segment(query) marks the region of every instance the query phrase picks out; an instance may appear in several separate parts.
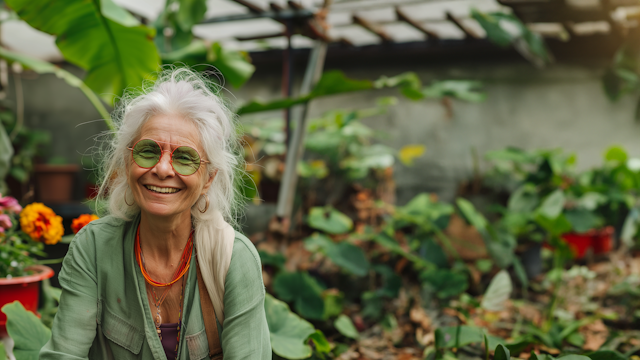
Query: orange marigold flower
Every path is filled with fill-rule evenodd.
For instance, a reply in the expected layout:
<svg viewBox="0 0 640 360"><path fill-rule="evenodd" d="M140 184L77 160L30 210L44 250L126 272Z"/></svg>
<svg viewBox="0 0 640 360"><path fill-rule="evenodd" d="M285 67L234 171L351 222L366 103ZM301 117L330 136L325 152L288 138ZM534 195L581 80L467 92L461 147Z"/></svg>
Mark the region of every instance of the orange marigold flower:
<svg viewBox="0 0 640 360"><path fill-rule="evenodd" d="M62 218L56 214L53 210L41 203L32 203L25 207L20 214L20 223L22 231L29 235L34 241L43 242L48 245L57 244L64 234L64 228L62 224Z"/></svg>
<svg viewBox="0 0 640 360"><path fill-rule="evenodd" d="M99 219L99 217L93 214L83 214L78 217L79 218L73 219L71 227L74 234L78 233L79 231L91 221Z"/></svg>

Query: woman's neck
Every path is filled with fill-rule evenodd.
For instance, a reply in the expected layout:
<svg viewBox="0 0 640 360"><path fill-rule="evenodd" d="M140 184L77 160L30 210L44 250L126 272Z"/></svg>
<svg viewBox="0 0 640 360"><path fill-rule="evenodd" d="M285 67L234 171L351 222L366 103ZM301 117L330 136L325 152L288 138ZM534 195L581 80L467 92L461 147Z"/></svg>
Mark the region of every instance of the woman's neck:
<svg viewBox="0 0 640 360"><path fill-rule="evenodd" d="M140 227L140 245L144 254L147 259L152 259L157 262L165 263L169 266L175 259L180 257L187 243L192 228L190 211L167 219L164 217L160 218L144 213L141 214Z"/></svg>

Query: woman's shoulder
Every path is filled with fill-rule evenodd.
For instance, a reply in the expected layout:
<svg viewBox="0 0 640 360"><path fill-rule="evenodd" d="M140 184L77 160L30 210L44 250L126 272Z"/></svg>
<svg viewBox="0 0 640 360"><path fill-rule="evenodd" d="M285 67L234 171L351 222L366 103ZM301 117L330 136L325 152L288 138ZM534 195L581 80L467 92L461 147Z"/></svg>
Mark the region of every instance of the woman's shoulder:
<svg viewBox="0 0 640 360"><path fill-rule="evenodd" d="M235 236L231 261L231 267L243 266L241 267L254 266L261 270L261 264L259 255L253 243L243 234L235 230Z"/></svg>
<svg viewBox="0 0 640 360"><path fill-rule="evenodd" d="M99 247L113 239L122 239L123 232L129 222L109 215L92 221L85 225L75 236L71 244L76 247Z"/></svg>

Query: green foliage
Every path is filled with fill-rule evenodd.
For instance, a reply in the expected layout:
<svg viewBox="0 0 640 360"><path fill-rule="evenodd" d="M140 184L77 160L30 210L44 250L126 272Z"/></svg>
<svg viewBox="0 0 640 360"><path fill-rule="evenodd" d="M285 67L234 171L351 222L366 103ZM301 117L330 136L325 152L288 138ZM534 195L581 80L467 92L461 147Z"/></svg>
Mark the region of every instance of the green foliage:
<svg viewBox="0 0 640 360"><path fill-rule="evenodd" d="M327 339L325 337L322 331L316 329L316 331L309 336L309 339L313 342L314 346L316 352L323 354L328 354L331 350L331 346Z"/></svg>
<svg viewBox="0 0 640 360"><path fill-rule="evenodd" d="M469 287L467 273L448 269L436 269L434 270L426 271L421 274L420 277L424 285L440 299L447 299L461 294Z"/></svg>
<svg viewBox="0 0 640 360"><path fill-rule="evenodd" d="M110 115L92 89L79 78L67 71L48 62L44 61L25 55L12 52L4 48L0 47L0 57L1 57L11 62L15 62L19 63L25 67L34 71L40 74L46 74L50 73L55 75L59 78L64 80L68 84L73 87L80 89L100 114L107 123L107 125L113 130L113 125L111 124Z"/></svg>
<svg viewBox="0 0 640 360"><path fill-rule="evenodd" d="M454 348L452 347L460 348L460 347L475 343L483 343L485 338L485 334L482 328L463 325L459 326L441 327L435 331L436 345L437 348ZM504 340L500 338L490 335L486 335L488 342L489 348L494 348L500 344L504 344Z"/></svg>
<svg viewBox="0 0 640 360"><path fill-rule="evenodd" d="M308 217L308 223L312 228L323 231L330 234L343 234L349 231L353 228L353 221L346 215L332 208L315 207L310 210Z"/></svg>
<svg viewBox="0 0 640 360"><path fill-rule="evenodd" d="M271 345L274 353L287 359L304 359L309 357L312 353L311 347L306 342L309 337L317 332L312 325L291 312L287 304L274 298L270 294L266 294L265 301L265 311L270 334ZM317 339L319 335L315 335L312 339Z"/></svg>
<svg viewBox="0 0 640 360"><path fill-rule="evenodd" d="M138 86L156 70L160 62L158 52L152 40L155 34L154 30L141 24L130 14L116 5L110 0L96 1L55 1L39 0L35 1L17 0L7 0L7 4L25 21L34 28L56 36L56 44L66 60L86 70L87 74L83 82L106 101L112 103L116 96L120 96L125 88L131 86Z"/></svg>
<svg viewBox="0 0 640 360"><path fill-rule="evenodd" d="M510 353L508 349L504 345L500 344L495 348L495 353L494 360L510 360Z"/></svg>
<svg viewBox="0 0 640 360"><path fill-rule="evenodd" d="M512 45L518 51L526 58L537 66L542 66L551 61L551 56L548 51L542 36L531 31L516 15L499 12L487 13L483 13L473 8L470 15L480 24L487 34L487 38L496 44L503 47Z"/></svg>
<svg viewBox="0 0 640 360"><path fill-rule="evenodd" d="M334 322L334 326L343 336L354 339L359 339L359 334L351 319L347 315L341 314Z"/></svg>
<svg viewBox="0 0 640 360"><path fill-rule="evenodd" d="M22 360L38 360L40 349L44 346L51 336L51 332L33 313L28 312L17 300L2 307L2 311L7 317L7 331L14 342L14 347L13 352L16 358Z"/></svg>
<svg viewBox="0 0 640 360"><path fill-rule="evenodd" d="M5 182L5 179L8 174L10 170L11 164L11 160L14 151L9 137L5 130L4 124L0 120L0 194L6 193L7 186ZM3 113L2 119L3 121L7 113Z"/></svg>
<svg viewBox="0 0 640 360"><path fill-rule="evenodd" d="M170 52L162 53L162 59L165 64L183 63L190 66L202 64L209 64L217 68L224 77L224 79L236 87L242 86L253 75L255 68L250 62L247 54L242 52L223 48L220 43L215 42L209 45L203 41L196 39L180 48Z"/></svg>
<svg viewBox="0 0 640 360"><path fill-rule="evenodd" d="M393 77L383 76L375 81L363 80L355 80L347 78L341 71L333 70L324 73L312 91L307 95L301 97L280 99L268 102L254 100L238 109L237 113L242 114L288 108L307 102L315 98L349 92L397 87L404 96L412 100L420 100L430 98L452 97L471 102L480 102L485 100L486 94L479 90L483 84L477 81L459 80L436 81L430 86L423 88L421 82L416 74L412 72L403 73Z"/></svg>
<svg viewBox="0 0 640 360"><path fill-rule="evenodd" d="M320 320L324 318L325 308L324 302L322 296L323 286L314 278L305 272L299 272L291 273L281 272L273 279L273 290L279 298L285 301L294 303L294 307L297 313L307 319Z"/></svg>
<svg viewBox="0 0 640 360"><path fill-rule="evenodd" d="M7 214L11 219L12 227L6 230L4 234L0 239L0 278L9 277L16 277L25 275L29 273L28 267L37 263L33 255L45 256L47 255L43 252L44 246L42 243L33 241L30 237L21 231L18 216L12 213Z"/></svg>
<svg viewBox="0 0 640 360"><path fill-rule="evenodd" d="M305 246L310 252L321 251L329 259L338 266L350 273L359 276L365 276L368 272L370 265L368 260L362 249L352 244L345 242L334 243L330 238L321 234L315 233L310 237L304 240Z"/></svg>

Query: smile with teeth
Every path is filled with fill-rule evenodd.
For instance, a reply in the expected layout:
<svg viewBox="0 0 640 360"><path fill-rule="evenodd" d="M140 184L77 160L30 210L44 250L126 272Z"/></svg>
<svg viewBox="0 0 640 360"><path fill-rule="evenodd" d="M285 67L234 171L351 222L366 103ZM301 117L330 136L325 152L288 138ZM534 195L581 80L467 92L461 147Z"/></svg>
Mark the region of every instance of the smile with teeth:
<svg viewBox="0 0 640 360"><path fill-rule="evenodd" d="M159 187L151 185L145 185L146 188L151 191L159 193L175 193L179 191L180 191L180 189L165 187Z"/></svg>

